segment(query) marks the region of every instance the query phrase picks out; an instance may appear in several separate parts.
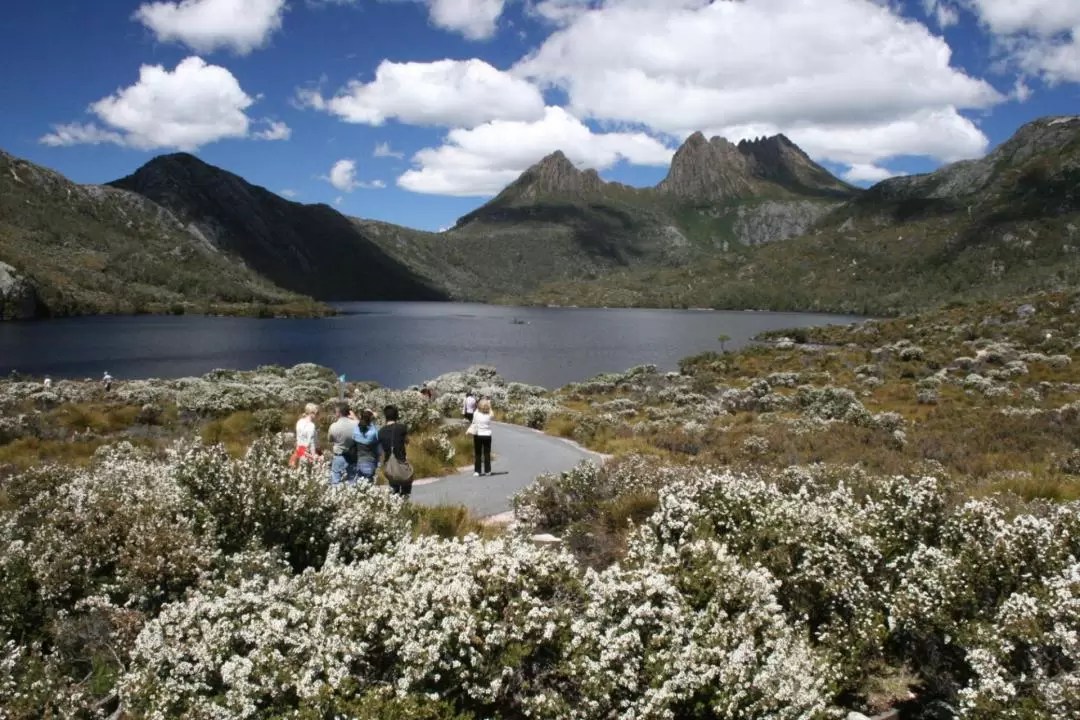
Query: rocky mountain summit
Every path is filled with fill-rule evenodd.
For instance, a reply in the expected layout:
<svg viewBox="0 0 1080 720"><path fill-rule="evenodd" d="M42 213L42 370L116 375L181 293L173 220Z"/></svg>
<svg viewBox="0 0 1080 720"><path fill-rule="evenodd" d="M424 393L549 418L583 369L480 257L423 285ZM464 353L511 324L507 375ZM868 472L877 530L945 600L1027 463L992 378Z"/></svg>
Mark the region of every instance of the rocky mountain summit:
<svg viewBox="0 0 1080 720"><path fill-rule="evenodd" d="M155 158L130 175L108 185L140 194L176 214L192 233L202 237L213 247L242 259L249 267L278 286L322 300L402 300L445 299L448 294L384 252L343 215L325 204L307 205L289 201L234 174L208 164L190 154L180 153Z"/></svg>
<svg viewBox="0 0 1080 720"><path fill-rule="evenodd" d="M812 222L812 230L779 246L769 245L744 254L720 253L693 266L617 273L590 283L548 285L531 298L539 303L744 308L839 311L867 314L894 314L961 299L973 300L1067 287L1080 281L1080 116L1042 118L1028 124L983 159L954 163L928 174L885 180Z"/></svg>

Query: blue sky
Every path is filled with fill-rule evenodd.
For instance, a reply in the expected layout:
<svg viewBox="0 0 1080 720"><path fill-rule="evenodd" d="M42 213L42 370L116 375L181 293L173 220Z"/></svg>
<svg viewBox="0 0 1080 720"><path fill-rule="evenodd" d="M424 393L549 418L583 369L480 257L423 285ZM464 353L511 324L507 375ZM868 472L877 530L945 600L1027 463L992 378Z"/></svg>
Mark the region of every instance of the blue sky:
<svg viewBox="0 0 1080 720"><path fill-rule="evenodd" d="M687 0L188 0L182 2L7 0L0 32L0 92L0 148L88 184L122 177L156 155L182 149L300 202L329 202L348 214L433 230L448 226L546 154L560 148L581 166L599 167L603 176L638 186L661 180L672 151L694 129L738 139L782 131L837 174L865 184L890 174L927 171L947 161L982 155L1032 118L1080 112L1080 4L1053 0L750 0L736 3Z"/></svg>

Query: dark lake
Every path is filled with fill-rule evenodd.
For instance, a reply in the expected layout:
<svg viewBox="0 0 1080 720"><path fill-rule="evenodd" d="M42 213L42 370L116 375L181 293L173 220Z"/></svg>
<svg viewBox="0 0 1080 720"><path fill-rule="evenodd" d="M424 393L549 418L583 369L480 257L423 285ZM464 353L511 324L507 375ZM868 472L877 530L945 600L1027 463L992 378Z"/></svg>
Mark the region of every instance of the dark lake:
<svg viewBox="0 0 1080 720"><path fill-rule="evenodd" d="M374 380L386 386L403 387L476 364L492 365L509 380L554 387L601 373L648 363L675 370L679 358L720 347L716 336L729 335L728 349L739 348L762 330L858 321L855 317L819 314L628 309L521 308L457 303L368 302L341 304L342 316L320 319L260 319L187 316L139 316L78 318L20 323L0 323L0 375L14 370L40 376L98 379L106 370L118 379L197 376L216 368L251 369L264 364L292 365L306 361L333 368L351 380Z"/></svg>

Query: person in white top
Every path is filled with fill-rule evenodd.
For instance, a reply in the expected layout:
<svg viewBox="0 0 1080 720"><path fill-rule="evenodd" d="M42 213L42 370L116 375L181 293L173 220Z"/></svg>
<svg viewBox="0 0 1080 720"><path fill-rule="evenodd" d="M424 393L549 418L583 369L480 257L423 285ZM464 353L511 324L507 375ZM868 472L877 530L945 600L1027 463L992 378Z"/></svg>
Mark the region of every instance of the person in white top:
<svg viewBox="0 0 1080 720"><path fill-rule="evenodd" d="M473 420L473 416L477 406L477 400L472 391L471 390L467 392L463 405L463 415L465 419L471 423Z"/></svg>
<svg viewBox="0 0 1080 720"><path fill-rule="evenodd" d="M492 421L492 410L490 401L486 398L479 402L473 415L470 429L473 435L474 445L474 476L478 477L485 474L491 475Z"/></svg>
<svg viewBox="0 0 1080 720"><path fill-rule="evenodd" d="M295 465L297 461L303 458L314 460L317 448L317 429L315 423L315 419L318 413L318 407L313 403L309 403L305 406L304 413L298 420L296 424L296 449L290 461L290 465Z"/></svg>

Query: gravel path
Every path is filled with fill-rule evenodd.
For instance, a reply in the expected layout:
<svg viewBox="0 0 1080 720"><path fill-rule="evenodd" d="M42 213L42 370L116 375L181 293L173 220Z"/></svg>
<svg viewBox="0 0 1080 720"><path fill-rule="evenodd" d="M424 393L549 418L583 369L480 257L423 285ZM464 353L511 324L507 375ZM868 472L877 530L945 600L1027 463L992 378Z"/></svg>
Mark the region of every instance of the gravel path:
<svg viewBox="0 0 1080 720"><path fill-rule="evenodd" d="M503 423L493 423L493 451L492 476L474 477L472 468L454 475L432 480L418 480L414 485L412 501L428 505L450 504L467 506L474 515L486 517L511 511L510 499L517 491L531 483L538 475L569 470L583 460L602 463L602 456L562 439L549 436L539 431ZM461 458L462 464L472 460L471 453Z"/></svg>

